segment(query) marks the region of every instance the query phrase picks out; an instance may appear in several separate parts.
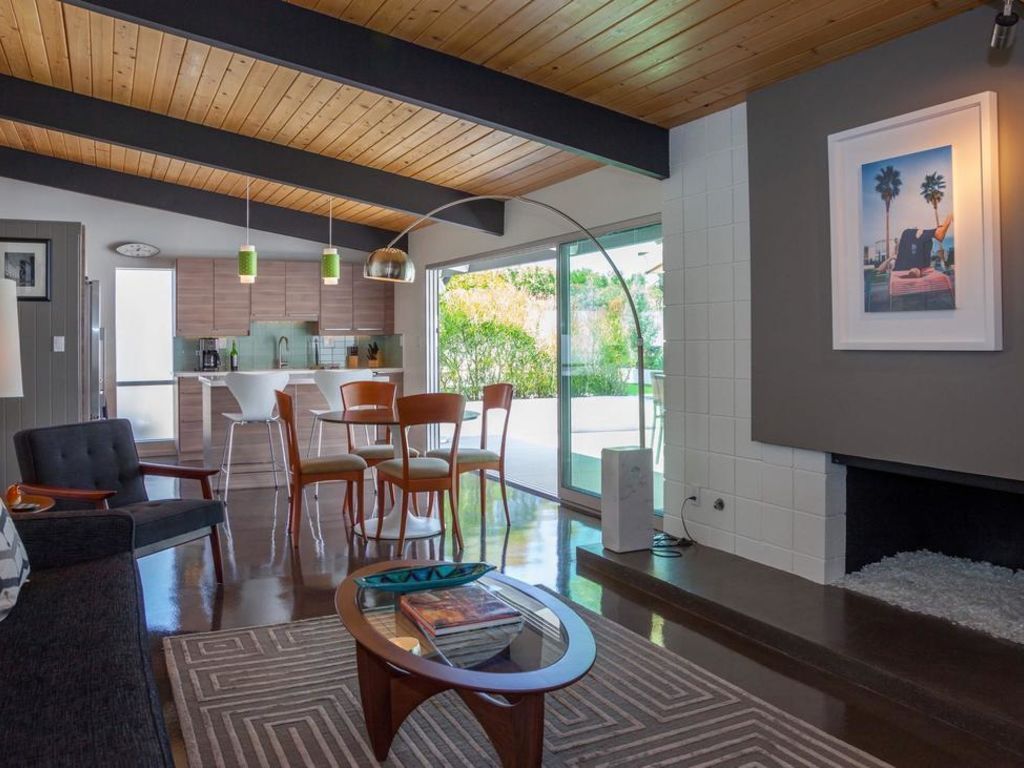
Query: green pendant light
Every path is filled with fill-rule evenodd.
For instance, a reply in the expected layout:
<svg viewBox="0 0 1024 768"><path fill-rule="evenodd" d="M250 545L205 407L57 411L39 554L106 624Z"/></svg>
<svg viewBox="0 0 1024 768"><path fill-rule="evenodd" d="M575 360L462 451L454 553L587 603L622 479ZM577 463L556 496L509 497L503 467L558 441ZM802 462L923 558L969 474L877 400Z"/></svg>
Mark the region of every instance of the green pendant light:
<svg viewBox="0 0 1024 768"><path fill-rule="evenodd" d="M255 246L249 243L250 207L250 181L247 177L246 186L246 244L240 245L238 253L238 273L241 284L252 284L256 282L258 267L258 256Z"/></svg>
<svg viewBox="0 0 1024 768"><path fill-rule="evenodd" d="M337 248L333 247L332 235L333 217L333 198L329 198L329 242L328 247L323 249L321 263L321 272L322 280L324 285L338 285L340 277L340 256Z"/></svg>

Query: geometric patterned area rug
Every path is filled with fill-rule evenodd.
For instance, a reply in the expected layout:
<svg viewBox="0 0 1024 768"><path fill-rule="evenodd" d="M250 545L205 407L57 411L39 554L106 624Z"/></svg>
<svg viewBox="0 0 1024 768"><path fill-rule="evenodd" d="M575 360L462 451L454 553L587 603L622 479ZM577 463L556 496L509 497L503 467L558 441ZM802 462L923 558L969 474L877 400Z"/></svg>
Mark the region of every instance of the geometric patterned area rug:
<svg viewBox="0 0 1024 768"><path fill-rule="evenodd" d="M543 766L676 766L833 768L876 767L886 764L751 695L724 680L604 618L573 605L595 634L598 660L589 674L575 685L547 696ZM164 639L165 652L191 768L232 768L246 766L377 766L362 719L353 640L336 615L279 625L178 636ZM404 722L385 765L405 768L498 766L490 743L460 699L449 691L425 703Z"/></svg>

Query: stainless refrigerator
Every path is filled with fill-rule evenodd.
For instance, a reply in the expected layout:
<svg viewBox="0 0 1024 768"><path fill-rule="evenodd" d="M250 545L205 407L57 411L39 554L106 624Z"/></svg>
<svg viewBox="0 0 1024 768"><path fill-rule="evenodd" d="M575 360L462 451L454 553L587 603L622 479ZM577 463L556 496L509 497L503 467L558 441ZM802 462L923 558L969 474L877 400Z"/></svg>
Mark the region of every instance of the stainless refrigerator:
<svg viewBox="0 0 1024 768"><path fill-rule="evenodd" d="M83 321L81 325L83 336L81 347L83 354L83 382L84 386L82 406L82 414L84 419L93 420L107 418L107 407L104 382L104 330L102 326L100 307L101 286L99 281L86 279L83 286Z"/></svg>

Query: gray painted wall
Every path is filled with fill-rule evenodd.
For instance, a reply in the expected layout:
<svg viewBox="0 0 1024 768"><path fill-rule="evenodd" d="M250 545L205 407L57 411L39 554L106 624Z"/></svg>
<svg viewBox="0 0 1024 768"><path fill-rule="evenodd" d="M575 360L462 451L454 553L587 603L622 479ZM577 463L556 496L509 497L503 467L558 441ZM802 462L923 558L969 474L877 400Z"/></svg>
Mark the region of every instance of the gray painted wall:
<svg viewBox="0 0 1024 768"><path fill-rule="evenodd" d="M19 322L25 397L0 399L0 491L19 478L11 436L22 428L71 422L79 420L82 386L82 379L79 367L80 324L83 270L82 225L78 223L0 219L0 239L32 238L52 238L52 300L48 302L19 302ZM52 353L52 336L65 335L66 352Z"/></svg>
<svg viewBox="0 0 1024 768"><path fill-rule="evenodd" d="M748 100L749 163L752 255L752 436L759 441L1008 478L1024 479L1024 354L1020 330L1024 321L1024 227L1020 224L1024 184L1024 40L1001 62L990 61L987 44L995 11L985 7L755 93ZM870 352L832 351L827 136L832 133L986 90L998 92L1002 243L1003 352Z"/></svg>

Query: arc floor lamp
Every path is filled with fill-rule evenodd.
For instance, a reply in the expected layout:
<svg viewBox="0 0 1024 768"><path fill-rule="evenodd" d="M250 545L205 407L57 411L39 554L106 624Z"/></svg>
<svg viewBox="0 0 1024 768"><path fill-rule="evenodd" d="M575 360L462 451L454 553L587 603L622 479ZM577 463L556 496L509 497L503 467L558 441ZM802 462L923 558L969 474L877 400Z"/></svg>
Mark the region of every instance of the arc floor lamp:
<svg viewBox="0 0 1024 768"><path fill-rule="evenodd" d="M363 272L366 278L401 283L410 283L415 281L415 265L404 250L394 247L397 242L423 221L446 209L480 200L515 201L539 207L560 217L585 234L603 256L613 271L626 296L636 330L637 344L638 396L640 445L641 449L646 448L644 342L640 320L632 294L621 272L607 251L592 232L568 214L552 205L528 197L499 195L481 195L463 198L437 207L422 216L403 230L386 247L370 252Z"/></svg>

